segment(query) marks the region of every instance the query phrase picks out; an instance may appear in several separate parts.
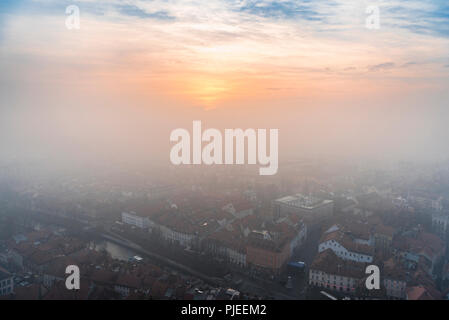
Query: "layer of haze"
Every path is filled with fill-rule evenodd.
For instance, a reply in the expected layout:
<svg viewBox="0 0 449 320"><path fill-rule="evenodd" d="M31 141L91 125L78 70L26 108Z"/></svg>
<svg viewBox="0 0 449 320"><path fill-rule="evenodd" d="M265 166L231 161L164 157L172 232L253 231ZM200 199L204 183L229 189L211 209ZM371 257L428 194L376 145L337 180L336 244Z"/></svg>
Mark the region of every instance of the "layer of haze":
<svg viewBox="0 0 449 320"><path fill-rule="evenodd" d="M449 40L447 7L439 1L381 1L381 30L365 29L366 2L320 1L315 2L259 1L212 1L208 2L182 1L76 1L81 11L81 30L68 30L65 26L65 6L70 2L48 1L19 1L20 5L0 7L0 130L0 157L5 162L36 160L73 165L87 162L138 165L169 164L170 132L179 127L191 130L193 120L201 120L204 128L279 128L280 160L305 157L323 157L348 161L394 160L427 161L439 160L448 156ZM445 14L436 14L440 5ZM428 12L425 19L419 15Z"/></svg>

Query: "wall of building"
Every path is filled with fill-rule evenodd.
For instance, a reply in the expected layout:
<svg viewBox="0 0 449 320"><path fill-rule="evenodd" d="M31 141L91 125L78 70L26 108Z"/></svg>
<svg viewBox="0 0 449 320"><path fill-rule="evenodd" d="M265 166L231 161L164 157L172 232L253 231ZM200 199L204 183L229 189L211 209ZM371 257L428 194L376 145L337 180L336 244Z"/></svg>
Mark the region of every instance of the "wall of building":
<svg viewBox="0 0 449 320"><path fill-rule="evenodd" d="M276 274L280 273L282 269L287 263L290 258L290 245L286 244L279 253L272 250L254 246L251 245L247 247L247 264L257 268L261 268Z"/></svg>
<svg viewBox="0 0 449 320"><path fill-rule="evenodd" d="M0 296L3 296L11 294L14 292L14 283L12 275L11 277L3 278L5 279L0 280Z"/></svg>
<svg viewBox="0 0 449 320"><path fill-rule="evenodd" d="M355 278L343 276L341 275L329 274L325 272L318 270L311 269L309 272L309 285L324 288L331 290L344 292L353 293L360 280Z"/></svg>

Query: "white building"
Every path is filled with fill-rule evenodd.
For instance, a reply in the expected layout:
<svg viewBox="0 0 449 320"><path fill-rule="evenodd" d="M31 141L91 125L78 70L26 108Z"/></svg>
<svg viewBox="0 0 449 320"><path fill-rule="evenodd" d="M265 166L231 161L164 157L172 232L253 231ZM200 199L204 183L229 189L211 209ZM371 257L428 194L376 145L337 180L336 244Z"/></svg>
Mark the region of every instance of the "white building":
<svg viewBox="0 0 449 320"><path fill-rule="evenodd" d="M242 267L246 267L246 252L240 250L236 250L232 248L227 248L227 256L230 262L237 265Z"/></svg>
<svg viewBox="0 0 449 320"><path fill-rule="evenodd" d="M122 212L122 222L126 224L134 226L139 228L144 229L148 228L150 223L148 218L139 216L134 212Z"/></svg>
<svg viewBox="0 0 449 320"><path fill-rule="evenodd" d="M354 242L354 241L340 231L335 231L333 232L324 234L320 241L319 248L319 253L323 252L327 249L331 249L335 254L342 259L347 260L364 263L371 263L374 257L373 248L369 246Z"/></svg>
<svg viewBox="0 0 449 320"><path fill-rule="evenodd" d="M161 237L166 241L169 242L174 243L183 247L192 247L196 242L197 236L194 234L192 234L180 231L177 231L169 227L161 225L159 225L159 229Z"/></svg>
<svg viewBox="0 0 449 320"><path fill-rule="evenodd" d="M204 242L207 251L212 254L216 256L224 259L228 262L242 267L246 267L246 248L243 243L242 239L239 238L238 234L228 230L223 229L216 232L210 235Z"/></svg>
<svg viewBox="0 0 449 320"><path fill-rule="evenodd" d="M235 248L222 244L224 245L216 245L213 250L213 254L219 257L223 258L228 262L237 265L241 267L246 267L246 252L243 250L239 250Z"/></svg>
<svg viewBox="0 0 449 320"><path fill-rule="evenodd" d="M314 219L318 218L329 217L333 212L333 208L334 204L333 200L322 200L314 197L297 194L292 196L287 196L273 201L273 206L274 216L278 218L293 213L298 215L304 218L310 218Z"/></svg>
<svg viewBox="0 0 449 320"><path fill-rule="evenodd" d="M335 291L350 293L354 293L361 280L363 279L364 273L363 265L352 261L339 259L332 250L326 250L317 255L310 267L309 274L309 285Z"/></svg>

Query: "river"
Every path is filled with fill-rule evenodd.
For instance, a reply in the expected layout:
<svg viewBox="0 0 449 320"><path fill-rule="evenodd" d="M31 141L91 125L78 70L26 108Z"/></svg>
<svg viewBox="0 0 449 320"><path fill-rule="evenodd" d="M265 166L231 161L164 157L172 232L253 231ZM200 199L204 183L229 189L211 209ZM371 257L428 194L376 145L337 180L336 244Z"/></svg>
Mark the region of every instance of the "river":
<svg viewBox="0 0 449 320"><path fill-rule="evenodd" d="M99 240L101 241L96 241L94 246L95 250L99 251L101 250L105 250L110 254L112 258L120 260L127 261L129 260L129 258L133 257L138 254L129 249L117 244L111 242L106 240Z"/></svg>

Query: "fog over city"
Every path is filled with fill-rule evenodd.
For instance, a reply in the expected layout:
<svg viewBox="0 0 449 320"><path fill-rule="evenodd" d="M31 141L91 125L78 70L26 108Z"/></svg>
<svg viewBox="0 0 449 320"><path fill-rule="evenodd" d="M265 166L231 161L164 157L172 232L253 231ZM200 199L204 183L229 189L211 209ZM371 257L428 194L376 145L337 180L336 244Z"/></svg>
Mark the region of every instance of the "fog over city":
<svg viewBox="0 0 449 320"><path fill-rule="evenodd" d="M177 128L184 128L192 132L192 120L201 120L205 128L279 129L279 161L304 158L322 158L342 161L379 162L379 166L392 161L430 162L445 160L449 154L446 144L449 133L446 121L448 114L443 95L438 96L370 97L348 99L310 99L290 98L283 100L267 99L251 101L250 105L240 106L236 103L207 110L195 105L181 105L175 101L149 98L138 101L139 97L130 94L125 96L113 91L105 92L94 90L96 94L90 97L68 87L60 87L55 83L53 94L46 88L36 85L31 89L12 91L2 97L2 162L35 160L71 165L88 160L100 164L126 163L140 165L169 164L170 132Z"/></svg>
<svg viewBox="0 0 449 320"><path fill-rule="evenodd" d="M259 300L449 300L449 3L444 0L317 1L269 0L110 0L0 0L0 300ZM199 315L190 303L175 315ZM216 309L204 309L204 314L212 317ZM225 314L241 312L230 307ZM262 309L250 309L256 315Z"/></svg>

